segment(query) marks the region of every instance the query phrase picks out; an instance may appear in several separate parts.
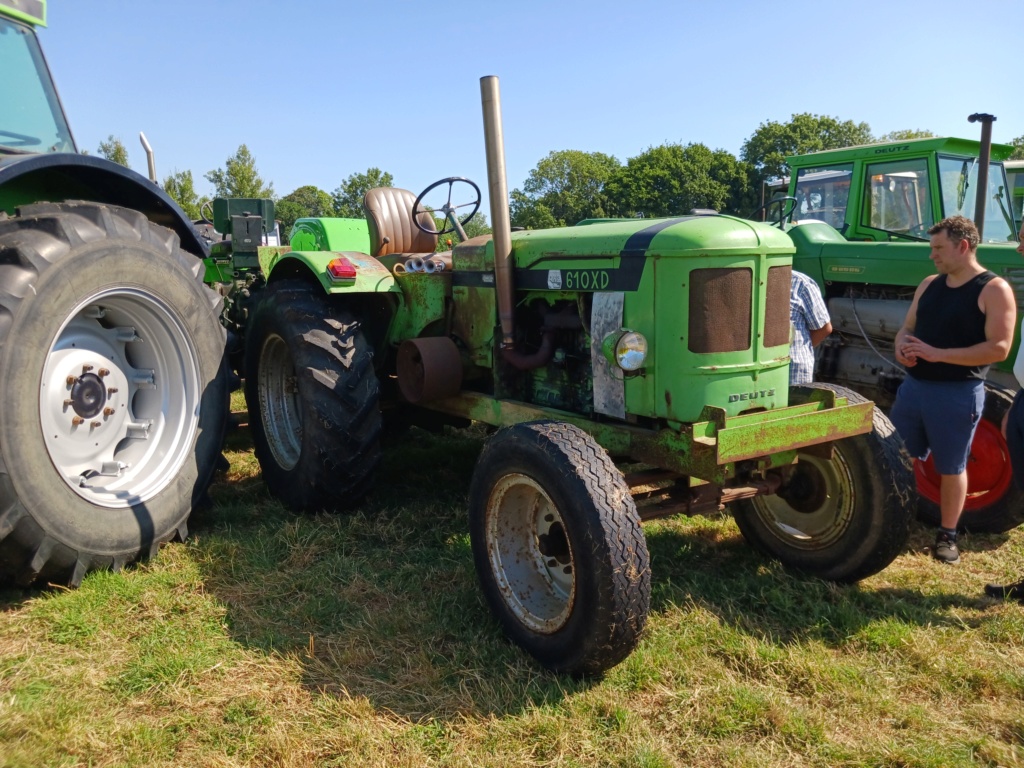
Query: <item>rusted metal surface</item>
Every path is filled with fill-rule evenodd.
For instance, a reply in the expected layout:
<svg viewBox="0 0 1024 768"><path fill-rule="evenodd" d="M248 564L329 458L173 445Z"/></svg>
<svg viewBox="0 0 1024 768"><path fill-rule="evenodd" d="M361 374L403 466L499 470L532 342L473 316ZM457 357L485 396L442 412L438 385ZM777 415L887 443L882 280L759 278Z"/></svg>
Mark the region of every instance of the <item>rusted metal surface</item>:
<svg viewBox="0 0 1024 768"><path fill-rule="evenodd" d="M721 409L706 408L703 416L715 418L673 429L652 430L619 423L595 422L582 415L512 400L499 400L481 393L464 392L456 396L424 404L428 408L497 426L504 426L532 420L551 419L573 424L587 432L613 456L626 457L641 463L690 476L723 486L737 474L737 463L751 461L753 470L761 472L793 463L797 449L871 431L873 406L869 403L851 405L843 398L825 398L796 406L727 418Z"/></svg>
<svg viewBox="0 0 1024 768"><path fill-rule="evenodd" d="M397 358L397 373L399 387L403 397L410 403L423 403L457 394L462 384L462 366L458 348L452 340L446 337L430 337L407 340L399 347Z"/></svg>
<svg viewBox="0 0 1024 768"><path fill-rule="evenodd" d="M724 510L725 505L740 499L776 493L782 483L782 476L772 472L764 480L748 482L743 485L725 488L715 485L708 484L692 487L681 493L669 493L663 502L645 506L637 506L641 521L646 521L678 514L693 515Z"/></svg>

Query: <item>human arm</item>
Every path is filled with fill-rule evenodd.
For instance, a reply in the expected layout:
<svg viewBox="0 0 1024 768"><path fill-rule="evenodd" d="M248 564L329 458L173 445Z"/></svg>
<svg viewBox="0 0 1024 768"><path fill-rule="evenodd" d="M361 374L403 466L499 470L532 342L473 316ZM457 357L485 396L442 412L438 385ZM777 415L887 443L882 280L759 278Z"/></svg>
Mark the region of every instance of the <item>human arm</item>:
<svg viewBox="0 0 1024 768"><path fill-rule="evenodd" d="M1016 318L1016 310L1013 292L1006 281L997 277L989 282L983 289L979 298L979 307L985 314L985 341L967 347L951 348L940 348L929 345L914 337L911 330L904 336L902 350L903 355L933 362L940 362L964 366L981 366L1003 361L1007 358L1012 344Z"/></svg>
<svg viewBox="0 0 1024 768"><path fill-rule="evenodd" d="M904 350L908 338L916 328L916 313L920 297L931 282L937 276L933 275L922 281L916 290L903 324L895 337L895 355L897 362L906 367L913 367L916 363L916 356L910 356Z"/></svg>
<svg viewBox="0 0 1024 768"><path fill-rule="evenodd" d="M810 338L812 347L816 347L829 335L830 335L833 329L831 322L827 321L823 327L815 330L810 330Z"/></svg>

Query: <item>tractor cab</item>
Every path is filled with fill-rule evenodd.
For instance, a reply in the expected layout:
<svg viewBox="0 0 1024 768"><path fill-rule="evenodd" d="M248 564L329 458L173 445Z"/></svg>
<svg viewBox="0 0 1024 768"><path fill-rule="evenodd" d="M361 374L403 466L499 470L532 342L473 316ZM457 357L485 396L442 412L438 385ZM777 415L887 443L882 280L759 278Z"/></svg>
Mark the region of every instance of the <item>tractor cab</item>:
<svg viewBox="0 0 1024 768"><path fill-rule="evenodd" d="M0 117L0 163L4 156L77 151L72 135L46 62L32 25L45 25L45 5L39 4L39 11L35 13L23 9L32 4L18 3L12 8L3 5L6 15L0 17L0 70L4 73L0 81L0 104L17 105L17 109L7 108Z"/></svg>

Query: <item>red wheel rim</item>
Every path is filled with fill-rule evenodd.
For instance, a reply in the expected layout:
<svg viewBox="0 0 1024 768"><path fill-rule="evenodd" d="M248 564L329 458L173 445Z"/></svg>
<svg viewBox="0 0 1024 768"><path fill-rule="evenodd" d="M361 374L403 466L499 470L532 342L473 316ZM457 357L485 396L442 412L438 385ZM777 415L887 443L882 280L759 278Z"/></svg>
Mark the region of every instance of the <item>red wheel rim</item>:
<svg viewBox="0 0 1024 768"><path fill-rule="evenodd" d="M972 442L967 466L968 492L963 511L974 511L992 504L1005 494L1012 480L1012 473L1006 443L997 425L983 418L977 428ZM940 504L940 476L934 465L933 459L931 455L924 461L914 460L915 477L919 494L936 505Z"/></svg>

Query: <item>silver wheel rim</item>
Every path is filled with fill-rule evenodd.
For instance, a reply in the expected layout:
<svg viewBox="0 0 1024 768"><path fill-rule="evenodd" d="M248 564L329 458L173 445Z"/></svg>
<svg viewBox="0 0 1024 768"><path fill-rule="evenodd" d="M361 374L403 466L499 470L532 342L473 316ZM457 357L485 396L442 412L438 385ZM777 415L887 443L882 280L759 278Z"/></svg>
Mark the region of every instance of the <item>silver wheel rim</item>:
<svg viewBox="0 0 1024 768"><path fill-rule="evenodd" d="M801 453L797 472L804 472L804 493L788 499L778 495L760 496L752 500L755 509L769 531L788 546L808 551L824 549L833 544L845 534L853 518L855 510L855 488L851 472L838 449L831 460Z"/></svg>
<svg viewBox="0 0 1024 768"><path fill-rule="evenodd" d="M302 437L302 405L298 395L294 365L288 345L281 336L274 334L267 337L262 345L258 365L257 382L260 416L267 443L276 463L285 470L291 470L297 465L301 455Z"/></svg>
<svg viewBox="0 0 1024 768"><path fill-rule="evenodd" d="M191 338L171 307L160 298L140 289L117 288L94 294L74 308L50 345L40 381L39 408L45 446L53 465L66 484L87 501L106 508L126 508L153 498L179 476L183 464L191 456L198 426L201 398L199 365Z"/></svg>
<svg viewBox="0 0 1024 768"><path fill-rule="evenodd" d="M555 632L565 625L571 613L575 594L575 563L562 518L550 497L533 479L514 472L500 478L490 493L486 510L486 541L490 566L500 593L510 611L521 623L534 632L549 634Z"/></svg>

